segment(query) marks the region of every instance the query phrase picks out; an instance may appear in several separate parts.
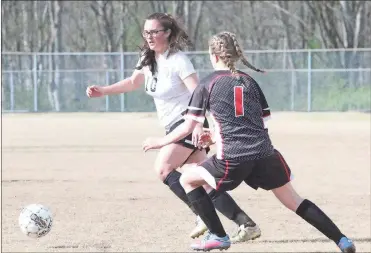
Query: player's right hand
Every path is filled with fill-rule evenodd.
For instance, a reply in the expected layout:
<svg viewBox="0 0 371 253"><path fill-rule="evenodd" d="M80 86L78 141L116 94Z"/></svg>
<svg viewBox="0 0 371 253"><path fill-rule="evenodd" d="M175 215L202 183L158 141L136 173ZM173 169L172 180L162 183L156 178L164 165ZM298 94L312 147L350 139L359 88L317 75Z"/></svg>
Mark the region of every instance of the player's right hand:
<svg viewBox="0 0 371 253"><path fill-rule="evenodd" d="M103 87L98 86L95 85L87 87L86 92L87 96L90 98L95 97L99 97L104 96Z"/></svg>

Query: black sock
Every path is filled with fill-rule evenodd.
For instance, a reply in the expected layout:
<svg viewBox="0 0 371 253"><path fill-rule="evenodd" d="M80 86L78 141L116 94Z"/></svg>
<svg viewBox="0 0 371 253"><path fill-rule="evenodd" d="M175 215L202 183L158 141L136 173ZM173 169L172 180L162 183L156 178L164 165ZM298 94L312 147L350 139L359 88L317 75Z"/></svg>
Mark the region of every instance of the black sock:
<svg viewBox="0 0 371 253"><path fill-rule="evenodd" d="M326 236L337 244L339 243L340 239L344 236L338 228L326 214L322 210L309 200L305 199L299 206L296 211L296 215L297 214L309 223L315 227Z"/></svg>
<svg viewBox="0 0 371 253"><path fill-rule="evenodd" d="M220 237L226 236L226 233L217 214L214 206L210 198L203 187L198 187L192 191L187 194L190 201L194 208L210 231L212 233Z"/></svg>
<svg viewBox="0 0 371 253"><path fill-rule="evenodd" d="M170 172L164 181L165 184L169 186L170 190L180 199L186 204L187 204L189 208L193 211L194 214L198 215L194 208L190 202L184 190L179 181L181 174L181 173L175 170L171 171L173 172Z"/></svg>
<svg viewBox="0 0 371 253"><path fill-rule="evenodd" d="M256 226L255 222L240 208L230 195L226 192L218 192L214 190L212 190L209 194L209 195L213 202L216 209L225 216L231 220L232 220L239 226L244 225L248 227L252 227Z"/></svg>

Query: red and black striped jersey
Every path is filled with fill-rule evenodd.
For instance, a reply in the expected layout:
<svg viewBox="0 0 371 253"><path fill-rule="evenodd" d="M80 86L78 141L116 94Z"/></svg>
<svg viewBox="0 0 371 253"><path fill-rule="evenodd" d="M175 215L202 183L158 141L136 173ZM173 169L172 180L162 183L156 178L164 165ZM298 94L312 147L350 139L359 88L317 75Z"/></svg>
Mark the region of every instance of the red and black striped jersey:
<svg viewBox="0 0 371 253"><path fill-rule="evenodd" d="M217 158L228 160L255 160L273 154L273 147L268 132L264 124L264 119L270 118L270 110L264 94L256 81L250 76L243 72L238 71L238 75L232 75L230 71L226 70L220 70L214 72L203 79L194 91L191 98L185 117L203 123L205 119L206 111L210 111L210 115L214 122L215 133L215 137L217 148Z"/></svg>

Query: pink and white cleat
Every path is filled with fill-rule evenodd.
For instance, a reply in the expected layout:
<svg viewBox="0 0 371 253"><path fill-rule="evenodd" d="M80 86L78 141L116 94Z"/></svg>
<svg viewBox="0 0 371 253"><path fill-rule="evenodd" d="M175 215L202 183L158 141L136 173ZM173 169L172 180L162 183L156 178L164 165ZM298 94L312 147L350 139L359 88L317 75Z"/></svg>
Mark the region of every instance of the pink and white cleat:
<svg viewBox="0 0 371 253"><path fill-rule="evenodd" d="M216 235L209 232L208 233L204 239L198 242L192 244L191 247L193 250L200 251L209 251L217 249L221 250L225 250L229 248L231 246L231 242L229 236L227 235L224 237L220 237Z"/></svg>

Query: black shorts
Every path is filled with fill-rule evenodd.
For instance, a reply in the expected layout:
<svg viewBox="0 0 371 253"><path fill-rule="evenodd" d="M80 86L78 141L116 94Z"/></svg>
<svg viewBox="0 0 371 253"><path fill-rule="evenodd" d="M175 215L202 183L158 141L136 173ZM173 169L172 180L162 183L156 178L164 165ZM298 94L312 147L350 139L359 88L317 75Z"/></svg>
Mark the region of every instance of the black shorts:
<svg viewBox="0 0 371 253"><path fill-rule="evenodd" d="M187 148L194 150L199 149L193 145L192 142L192 134L191 134L182 139L175 143L180 144ZM185 121L184 119L181 120L173 124L167 132L166 130L166 135L173 131L175 129ZM209 128L209 125L207 119L205 119L203 126L205 128ZM210 150L210 148L206 148L206 152L207 154Z"/></svg>
<svg viewBox="0 0 371 253"><path fill-rule="evenodd" d="M216 184L216 190L221 191L229 191L234 189L242 183L243 181L256 190L260 188L267 190L271 190L284 185L290 181L291 171L283 157L276 149L272 155L256 160L246 161L220 160L214 155L199 165L203 167L214 177Z"/></svg>

